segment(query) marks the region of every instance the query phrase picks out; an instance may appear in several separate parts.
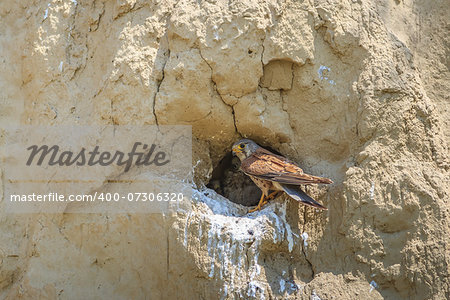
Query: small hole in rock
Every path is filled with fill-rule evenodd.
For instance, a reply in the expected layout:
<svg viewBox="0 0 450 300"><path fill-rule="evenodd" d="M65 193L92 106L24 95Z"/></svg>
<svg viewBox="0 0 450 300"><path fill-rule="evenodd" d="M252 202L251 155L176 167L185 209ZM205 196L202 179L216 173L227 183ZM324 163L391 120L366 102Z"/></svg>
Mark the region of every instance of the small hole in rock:
<svg viewBox="0 0 450 300"><path fill-rule="evenodd" d="M240 171L240 162L239 158L232 155L231 151L226 153L222 159L214 169L210 181L207 186L226 198L235 203L245 206L253 206L257 205L261 196L262 192L247 175ZM276 154L280 154L279 152L269 147L262 146Z"/></svg>

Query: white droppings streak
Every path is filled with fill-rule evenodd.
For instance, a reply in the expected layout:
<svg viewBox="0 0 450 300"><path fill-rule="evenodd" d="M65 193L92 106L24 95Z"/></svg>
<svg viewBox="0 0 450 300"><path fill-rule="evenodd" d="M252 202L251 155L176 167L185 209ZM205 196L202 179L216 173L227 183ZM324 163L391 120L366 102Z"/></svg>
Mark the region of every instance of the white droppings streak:
<svg viewBox="0 0 450 300"><path fill-rule="evenodd" d="M270 216L274 218L273 219L275 222L275 229L273 233L273 242L276 243L281 242L284 238L284 228L281 223L279 218L274 212L270 212Z"/></svg>
<svg viewBox="0 0 450 300"><path fill-rule="evenodd" d="M198 236L201 241L202 233L203 235L202 228L202 222L199 222L198 225Z"/></svg>
<svg viewBox="0 0 450 300"><path fill-rule="evenodd" d="M373 181L370 189L370 199L373 200L374 198L375 184Z"/></svg>
<svg viewBox="0 0 450 300"><path fill-rule="evenodd" d="M209 276L210 278L214 277L215 260L216 252L216 248L218 236L217 233L219 229L219 225L217 224L213 224L208 232L208 241L207 248L208 254L211 258L211 264Z"/></svg>
<svg viewBox="0 0 450 300"><path fill-rule="evenodd" d="M284 279L281 278L279 284L280 282L280 291L282 294L285 290L285 283L286 283Z"/></svg>
<svg viewBox="0 0 450 300"><path fill-rule="evenodd" d="M289 252L292 252L294 243L293 238L293 236L291 228L289 224L286 220L286 202L284 202L280 210L281 218L284 222L286 231L286 238L288 242L288 246Z"/></svg>
<svg viewBox="0 0 450 300"><path fill-rule="evenodd" d="M321 298L317 295L315 290L314 289L311 295L311 298L309 299L314 300L321 300Z"/></svg>
<svg viewBox="0 0 450 300"><path fill-rule="evenodd" d="M378 286L376 282L372 280L370 283L371 288L370 289L369 293L373 291L374 288L375 290Z"/></svg>
<svg viewBox="0 0 450 300"><path fill-rule="evenodd" d="M196 168L197 168L201 161L202 160L198 160L194 166L193 165L191 175L193 176L195 173Z"/></svg>
<svg viewBox="0 0 450 300"><path fill-rule="evenodd" d="M218 31L218 26L216 25L213 26L214 34L213 32L214 36L214 40L216 41L219 41L220 39L220 37Z"/></svg>
<svg viewBox="0 0 450 300"><path fill-rule="evenodd" d="M239 265L240 263L240 257L239 253L236 252L237 248L236 244L238 243L234 242L233 243L230 250L230 255L235 257L231 261L233 265L236 265L236 261L239 260ZM231 270L230 279L230 283L232 287L234 287L234 283L235 275L236 268L233 268L232 266ZM238 270L240 270L240 269L238 266Z"/></svg>
<svg viewBox="0 0 450 300"><path fill-rule="evenodd" d="M323 72L326 71L331 71L330 68L327 67L323 65L321 65L318 70L318 73L319 79L324 80L324 79L328 79L326 76L325 78Z"/></svg>
<svg viewBox="0 0 450 300"><path fill-rule="evenodd" d="M261 285L260 282L254 281L250 281L249 283L249 287L247 292L247 296L251 297L256 298L257 292L259 289L260 293L260 299L265 299L264 294L264 289Z"/></svg>
<svg viewBox="0 0 450 300"><path fill-rule="evenodd" d="M244 245L241 243L239 243L239 249L236 256L238 260L238 269L240 270L242 267L242 262L244 258L239 255L241 253L243 253L244 249Z"/></svg>
<svg viewBox="0 0 450 300"><path fill-rule="evenodd" d="M228 286L225 282L223 289L223 293L221 299L225 299L228 294Z"/></svg>
<svg viewBox="0 0 450 300"><path fill-rule="evenodd" d="M43 20L46 20L48 16L48 12L50 5L50 3L48 3L46 10L45 9Z"/></svg>
<svg viewBox="0 0 450 300"><path fill-rule="evenodd" d="M61 61L58 67L58 69L61 73L63 70L63 61Z"/></svg>
<svg viewBox="0 0 450 300"><path fill-rule="evenodd" d="M252 244L252 248L253 258L252 265L249 265L250 276L249 277L250 281L254 281L255 276L258 276L260 273L260 267L258 263L259 253L258 249L259 245L259 241L257 240Z"/></svg>
<svg viewBox="0 0 450 300"><path fill-rule="evenodd" d="M222 238L221 237L217 246L217 257L218 261L223 263L224 267L219 268L219 278L222 279L223 279L223 274L225 267L225 261L227 256L226 255L225 250L225 246L224 242Z"/></svg>
<svg viewBox="0 0 450 300"><path fill-rule="evenodd" d="M331 84L332 85L336 85L335 81L331 79L325 74L324 75L325 70L327 72L331 72L331 70L330 68L323 65L321 65L318 70L318 76L320 80L324 80Z"/></svg>
<svg viewBox="0 0 450 300"><path fill-rule="evenodd" d="M303 243L305 250L306 251L308 244L307 239L309 238L309 234L308 236L307 232L303 232L301 235L302 239L303 239Z"/></svg>
<svg viewBox="0 0 450 300"><path fill-rule="evenodd" d="M249 214L240 205L231 205L225 198L206 188L201 191L193 189L193 203L198 209L192 212L195 214L195 220L200 220L196 231L201 239L203 233L207 239L207 251L210 261L209 278L221 279L224 283L220 294L225 298L233 294L246 296L253 298L264 298L264 284L258 280L263 270L258 262L261 241L269 224L273 235L273 243L281 243L286 239L290 251L292 251L294 243L294 234L286 220L286 204L272 203L266 206L264 210ZM185 246L188 242L189 225L193 216L189 215L185 227ZM288 282L284 278L279 287L285 291L289 290ZM250 282L244 286L243 282Z"/></svg>
<svg viewBox="0 0 450 300"><path fill-rule="evenodd" d="M187 217L185 226L184 231L184 239L183 243L184 247L187 247L188 237L188 229L190 218L192 214L192 212L190 212Z"/></svg>

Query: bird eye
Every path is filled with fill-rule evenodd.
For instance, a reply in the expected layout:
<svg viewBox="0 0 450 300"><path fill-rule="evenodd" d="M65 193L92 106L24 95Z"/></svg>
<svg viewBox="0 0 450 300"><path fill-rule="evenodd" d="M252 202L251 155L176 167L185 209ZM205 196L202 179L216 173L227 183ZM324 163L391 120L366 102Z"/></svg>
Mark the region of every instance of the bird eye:
<svg viewBox="0 0 450 300"><path fill-rule="evenodd" d="M242 142L239 146L240 149L243 149L245 146Z"/></svg>

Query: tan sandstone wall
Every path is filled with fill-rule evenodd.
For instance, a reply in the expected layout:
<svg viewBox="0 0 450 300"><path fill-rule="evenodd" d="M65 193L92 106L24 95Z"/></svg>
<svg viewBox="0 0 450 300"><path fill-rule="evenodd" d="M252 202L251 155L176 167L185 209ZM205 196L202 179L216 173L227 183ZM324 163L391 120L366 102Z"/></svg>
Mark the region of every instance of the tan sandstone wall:
<svg viewBox="0 0 450 300"><path fill-rule="evenodd" d="M0 298L5 299L344 299L443 299L449 296L449 162L448 143L450 135L448 39L448 1L377 0L363 1L215 1L11 1L0 1L0 124L191 124L194 136L194 169L197 186L192 201L175 214L101 214L25 215L4 214L0 202ZM326 212L316 212L282 196L261 212L247 215L245 209L202 187L208 183L213 169L239 137L249 137L280 152L298 162L308 172L333 178L334 185L307 190L330 209Z"/></svg>

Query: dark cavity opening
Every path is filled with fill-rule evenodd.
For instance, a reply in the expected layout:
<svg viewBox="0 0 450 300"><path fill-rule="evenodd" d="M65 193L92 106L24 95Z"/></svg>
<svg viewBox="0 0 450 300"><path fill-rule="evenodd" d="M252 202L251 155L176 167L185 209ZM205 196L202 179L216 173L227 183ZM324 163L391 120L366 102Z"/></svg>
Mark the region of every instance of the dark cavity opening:
<svg viewBox="0 0 450 300"><path fill-rule="evenodd" d="M231 151L229 150L213 170L212 176L207 186L226 198L235 203L246 206L253 206L257 205L262 193L261 191L246 174L239 170L241 163L238 157L232 155ZM274 153L279 154L279 152L269 147L263 147Z"/></svg>

